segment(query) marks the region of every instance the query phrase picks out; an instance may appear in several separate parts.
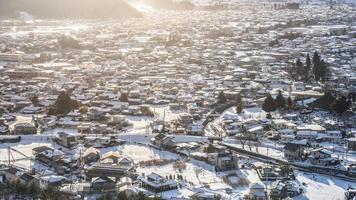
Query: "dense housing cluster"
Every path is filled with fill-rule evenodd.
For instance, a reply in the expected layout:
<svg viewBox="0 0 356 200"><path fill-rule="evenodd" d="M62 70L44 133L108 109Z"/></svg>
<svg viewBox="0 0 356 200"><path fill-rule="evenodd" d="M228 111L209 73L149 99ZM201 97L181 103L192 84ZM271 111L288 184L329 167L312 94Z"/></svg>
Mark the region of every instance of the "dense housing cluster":
<svg viewBox="0 0 356 200"><path fill-rule="evenodd" d="M49 199L201 199L205 200L226 199L327 199L331 197L353 199L356 194L356 56L356 8L349 4L332 1L281 2L223 1L216 5L213 1L202 2L195 0L195 8L176 10L146 10L142 17L113 20L89 20L85 21L6 19L0 21L0 198Z"/></svg>

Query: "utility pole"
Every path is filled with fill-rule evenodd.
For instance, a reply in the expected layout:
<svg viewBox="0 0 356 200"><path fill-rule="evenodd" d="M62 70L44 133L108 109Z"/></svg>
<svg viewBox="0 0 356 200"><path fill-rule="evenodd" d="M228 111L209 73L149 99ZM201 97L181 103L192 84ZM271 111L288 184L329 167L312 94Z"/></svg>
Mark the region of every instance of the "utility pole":
<svg viewBox="0 0 356 200"><path fill-rule="evenodd" d="M166 109L164 109L163 120L163 125L162 132L165 133L165 121Z"/></svg>
<svg viewBox="0 0 356 200"><path fill-rule="evenodd" d="M11 151L10 153L10 147L8 147L8 164L9 166L11 161L10 160L10 155Z"/></svg>
<svg viewBox="0 0 356 200"><path fill-rule="evenodd" d="M268 143L266 144L267 150L267 158L268 156L269 150Z"/></svg>

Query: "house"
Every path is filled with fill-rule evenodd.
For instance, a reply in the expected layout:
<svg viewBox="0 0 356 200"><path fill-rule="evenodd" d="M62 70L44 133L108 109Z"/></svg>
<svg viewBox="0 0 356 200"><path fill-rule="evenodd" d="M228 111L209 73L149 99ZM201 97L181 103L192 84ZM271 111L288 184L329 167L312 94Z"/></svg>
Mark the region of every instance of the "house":
<svg viewBox="0 0 356 200"><path fill-rule="evenodd" d="M19 135L32 135L37 133L37 129L34 124L28 123L17 123L14 127L13 133Z"/></svg>
<svg viewBox="0 0 356 200"><path fill-rule="evenodd" d="M266 200L268 199L267 195L266 186L261 182L256 182L258 183L254 183L250 188L249 195L248 193L248 198L251 200Z"/></svg>
<svg viewBox="0 0 356 200"><path fill-rule="evenodd" d="M153 172L152 173L145 177L139 177L138 180L140 183L141 187L146 189L152 192L157 193L172 190L174 190L178 188L178 184L175 180L171 179L167 179Z"/></svg>
<svg viewBox="0 0 356 200"><path fill-rule="evenodd" d="M288 127L289 123L287 120L281 119L275 119L273 120L272 121L272 126L273 128L278 130L283 129L290 128Z"/></svg>
<svg viewBox="0 0 356 200"><path fill-rule="evenodd" d="M300 160L304 159L305 150L307 145L307 141L305 140L297 140L285 144L284 149L284 156L289 160Z"/></svg>
<svg viewBox="0 0 356 200"><path fill-rule="evenodd" d="M317 148L319 149L314 149L310 151L310 157L312 157L316 159L320 159L327 158L331 157L332 153L331 151L327 150L324 148Z"/></svg>
<svg viewBox="0 0 356 200"><path fill-rule="evenodd" d="M124 166L107 164L103 163L104 164L95 164L85 169L85 175L90 178L97 177L114 177L117 179L122 178L122 177L132 173L133 169L133 167L131 166Z"/></svg>
<svg viewBox="0 0 356 200"><path fill-rule="evenodd" d="M61 118L56 121L56 125L59 127L66 128L78 128L76 127L81 124L80 123L79 121L75 121L75 119L71 117L66 116Z"/></svg>
<svg viewBox="0 0 356 200"><path fill-rule="evenodd" d="M350 151L356 151L356 138L351 138L347 139L347 149Z"/></svg>
<svg viewBox="0 0 356 200"><path fill-rule="evenodd" d="M9 126L7 122L4 118L0 118L0 135L8 135L10 133Z"/></svg>
<svg viewBox="0 0 356 200"><path fill-rule="evenodd" d="M72 170L76 169L78 166L78 161L77 159L72 157L66 156L64 152L58 150L43 146L35 148L34 147L33 154L35 155L35 159L40 162L46 165L55 169L58 174L64 174L68 173Z"/></svg>
<svg viewBox="0 0 356 200"><path fill-rule="evenodd" d="M183 113L179 115L177 120L179 124L180 123L183 127L185 127L192 123L193 121L193 116L191 114L187 113Z"/></svg>
<svg viewBox="0 0 356 200"><path fill-rule="evenodd" d="M102 155L101 160L102 163L112 163L110 164L118 163L119 160L122 156L120 152L116 151L110 151Z"/></svg>
<svg viewBox="0 0 356 200"><path fill-rule="evenodd" d="M68 148L71 148L78 144L76 136L66 132L58 132L56 137L53 140L58 144Z"/></svg>
<svg viewBox="0 0 356 200"><path fill-rule="evenodd" d="M97 107L91 107L88 112L87 115L89 120L92 121L104 121L108 119L107 115L110 111L109 109L105 109Z"/></svg>
<svg viewBox="0 0 356 200"><path fill-rule="evenodd" d="M82 123L81 124L77 126L77 129L78 133L83 134L90 134L91 132L91 123L84 122Z"/></svg>
<svg viewBox="0 0 356 200"><path fill-rule="evenodd" d="M100 176L102 177L98 177L92 178L90 187L90 191L93 193L101 192L100 193L114 192L117 190L117 186L114 178L109 177L105 176Z"/></svg>
<svg viewBox="0 0 356 200"><path fill-rule="evenodd" d="M253 136L251 137L256 137L261 136L264 132L264 127L261 125L257 125L259 126L255 126L251 128L250 128L247 130L247 134Z"/></svg>
<svg viewBox="0 0 356 200"><path fill-rule="evenodd" d="M287 143L291 142L295 140L295 136L293 135L280 135L280 142L283 143Z"/></svg>
<svg viewBox="0 0 356 200"><path fill-rule="evenodd" d="M42 108L41 107L27 106L28 107L24 107L22 110L22 113L25 114L37 114L41 112L42 112Z"/></svg>
<svg viewBox="0 0 356 200"><path fill-rule="evenodd" d="M219 195L215 194L214 192L202 190L197 192L191 196L191 199L198 200L214 200L219 199Z"/></svg>
<svg viewBox="0 0 356 200"><path fill-rule="evenodd" d="M345 199L348 200L354 200L356 197L356 189L351 187L349 187L345 193Z"/></svg>
<svg viewBox="0 0 356 200"><path fill-rule="evenodd" d="M287 189L285 185L282 181L274 181L270 186L269 196L271 200L278 200L283 199L289 196L287 194Z"/></svg>
<svg viewBox="0 0 356 200"><path fill-rule="evenodd" d="M284 199L288 197L294 197L301 193L302 192L302 188L294 181L289 181L279 180L275 180L270 186L270 190L269 195L271 200L277 200Z"/></svg>
<svg viewBox="0 0 356 200"><path fill-rule="evenodd" d="M258 120L254 119L251 118L251 119L244 120L243 123L244 127L246 127L248 129L252 128L259 125L260 123Z"/></svg>
<svg viewBox="0 0 356 200"><path fill-rule="evenodd" d="M186 133L189 135L202 136L204 133L204 126L201 124L192 124L188 125L188 126L186 130Z"/></svg>
<svg viewBox="0 0 356 200"><path fill-rule="evenodd" d="M97 149L93 147L88 147L90 148L86 149L82 157L85 164L86 163L97 162L100 158L100 151Z"/></svg>
<svg viewBox="0 0 356 200"><path fill-rule="evenodd" d="M317 142L328 142L337 143L337 144L341 143L342 139L342 134L340 130L329 130L324 133L326 134L319 134L317 138L316 139Z"/></svg>
<svg viewBox="0 0 356 200"><path fill-rule="evenodd" d="M240 132L242 127L242 123L237 120L224 120L224 124L223 128L225 129L227 135L232 136Z"/></svg>
<svg viewBox="0 0 356 200"><path fill-rule="evenodd" d="M50 147L46 146L38 146L40 147L36 147L32 149L32 153L35 157L36 156L41 153L49 150L53 151L54 149Z"/></svg>
<svg viewBox="0 0 356 200"><path fill-rule="evenodd" d="M322 126L317 124L304 124L303 126L299 126L295 127L297 128L297 131L307 131L319 133L325 133L326 129Z"/></svg>
<svg viewBox="0 0 356 200"><path fill-rule="evenodd" d="M91 132L95 134L110 134L114 133L114 130L111 128L106 125L108 124L97 124L91 127Z"/></svg>
<svg viewBox="0 0 356 200"><path fill-rule="evenodd" d="M263 181L273 181L279 179L281 179L286 178L282 175L281 174L281 169L279 167L268 165L263 165L259 167L257 171L258 171L260 179Z"/></svg>
<svg viewBox="0 0 356 200"><path fill-rule="evenodd" d="M171 149L169 148L174 148L176 144L175 141L174 141L172 136L166 136L165 134L161 133L159 133L159 134L155 136L155 137L151 139L151 143L154 145L164 148Z"/></svg>
<svg viewBox="0 0 356 200"><path fill-rule="evenodd" d="M299 140L315 141L316 141L317 137L318 139L319 133L315 131L305 130L303 131L297 131L296 135L296 139Z"/></svg>
<svg viewBox="0 0 356 200"><path fill-rule="evenodd" d="M48 176L43 176L40 178L41 186L42 187L46 188L50 186L50 187L54 188L58 188L61 187L62 184L69 182L69 180L63 176L53 175L46 175Z"/></svg>
<svg viewBox="0 0 356 200"><path fill-rule="evenodd" d="M310 154L309 159L312 164L317 165L326 166L330 166L339 164L339 162L337 158L335 158L331 157L333 153L330 151L323 148L318 148L320 149L314 149L310 151Z"/></svg>
<svg viewBox="0 0 356 200"><path fill-rule="evenodd" d="M226 150L215 153L209 153L208 156L208 162L216 167L216 169L220 171L224 171L236 169L236 168L238 165L238 161L237 156L230 151L229 151Z"/></svg>
<svg viewBox="0 0 356 200"><path fill-rule="evenodd" d="M39 186L40 186L40 180L34 176L20 169L13 166L7 166L0 169L0 173L2 176L2 181L5 182L15 182L19 181L23 184L35 184Z"/></svg>
<svg viewBox="0 0 356 200"><path fill-rule="evenodd" d="M124 191L130 188L131 185L132 187L133 182L132 178L128 177L122 177L117 183L118 190L120 191Z"/></svg>
<svg viewBox="0 0 356 200"><path fill-rule="evenodd" d="M133 166L133 162L134 163L132 159L128 157L124 157L120 159L119 159L117 163L117 165L126 167L130 167Z"/></svg>

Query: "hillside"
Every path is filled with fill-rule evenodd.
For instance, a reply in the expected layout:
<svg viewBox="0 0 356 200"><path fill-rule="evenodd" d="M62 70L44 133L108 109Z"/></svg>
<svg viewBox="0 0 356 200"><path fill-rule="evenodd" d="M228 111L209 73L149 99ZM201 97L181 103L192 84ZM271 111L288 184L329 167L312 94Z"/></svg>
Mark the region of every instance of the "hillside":
<svg viewBox="0 0 356 200"><path fill-rule="evenodd" d="M40 18L44 18L67 19L67 18L82 19L118 18L123 17L139 17L141 14L135 9L122 0L0 0L0 16L5 16L10 17L15 16L20 11L26 12L36 17Z"/></svg>

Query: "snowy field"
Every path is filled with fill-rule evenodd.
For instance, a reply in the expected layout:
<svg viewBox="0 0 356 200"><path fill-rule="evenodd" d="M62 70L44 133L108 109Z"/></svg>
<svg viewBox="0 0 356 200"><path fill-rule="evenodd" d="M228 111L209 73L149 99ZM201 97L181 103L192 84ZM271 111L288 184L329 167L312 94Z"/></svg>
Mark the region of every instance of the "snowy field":
<svg viewBox="0 0 356 200"><path fill-rule="evenodd" d="M338 178L331 177L317 174L307 173L296 171L295 175L300 184L305 183L305 192L300 196L293 198L296 200L345 200L345 190L350 186L356 186L356 183L352 182L345 181Z"/></svg>
<svg viewBox="0 0 356 200"><path fill-rule="evenodd" d="M182 112L183 111L171 111L167 105L161 106L163 105L159 105L155 106L152 106L152 111L155 113L155 117L141 116L126 116L129 122L133 125L126 133L129 134L146 134L146 128L155 120L164 120L165 122L169 122L176 119Z"/></svg>

